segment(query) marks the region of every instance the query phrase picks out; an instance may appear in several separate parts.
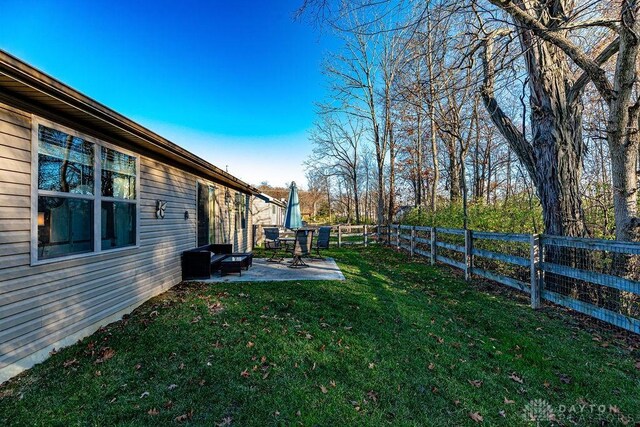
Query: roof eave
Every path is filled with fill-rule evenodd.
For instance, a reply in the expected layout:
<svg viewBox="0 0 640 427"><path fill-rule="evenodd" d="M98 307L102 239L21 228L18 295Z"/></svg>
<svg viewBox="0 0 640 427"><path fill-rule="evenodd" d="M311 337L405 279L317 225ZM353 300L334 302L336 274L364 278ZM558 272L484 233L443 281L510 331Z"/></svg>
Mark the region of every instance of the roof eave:
<svg viewBox="0 0 640 427"><path fill-rule="evenodd" d="M16 83L32 89L52 99L65 104L120 131L131 136L128 142L135 145L140 144L140 140L156 148L158 152L192 168L200 172L205 177L222 184L226 184L237 190L252 194L260 193L257 189L161 136L59 81L0 49L0 74L7 76Z"/></svg>

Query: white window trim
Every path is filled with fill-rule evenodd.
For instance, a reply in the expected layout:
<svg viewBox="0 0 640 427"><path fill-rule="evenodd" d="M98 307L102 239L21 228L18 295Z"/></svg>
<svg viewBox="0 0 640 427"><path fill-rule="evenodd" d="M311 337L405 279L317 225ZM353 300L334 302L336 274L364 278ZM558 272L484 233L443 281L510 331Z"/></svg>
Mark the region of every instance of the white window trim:
<svg viewBox="0 0 640 427"><path fill-rule="evenodd" d="M139 249L140 245L140 231L141 227L140 220L141 205L140 188L141 177L140 164L140 155L131 151L109 143L67 127L32 114L31 119L32 126L31 133L31 207L30 218L31 224L30 265L34 266L82 258L93 257L106 254ZM94 144L94 195L71 194L38 189L38 162L39 140L39 125L55 129L90 142ZM94 200L93 252L82 253L45 259L38 259L38 226L37 222L38 208L38 195ZM136 198L132 200L101 196L101 172L100 147L108 148L136 158L136 182L135 186ZM115 201L136 204L136 232L134 245L104 250L101 249L102 240L101 219L101 207L102 201Z"/></svg>

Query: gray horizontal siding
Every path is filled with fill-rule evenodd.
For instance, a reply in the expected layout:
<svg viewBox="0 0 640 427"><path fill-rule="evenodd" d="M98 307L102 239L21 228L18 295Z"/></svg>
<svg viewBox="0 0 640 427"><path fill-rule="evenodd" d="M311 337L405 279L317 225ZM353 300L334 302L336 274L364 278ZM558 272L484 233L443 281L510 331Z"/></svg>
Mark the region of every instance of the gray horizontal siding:
<svg viewBox="0 0 640 427"><path fill-rule="evenodd" d="M0 369L5 367L73 334L90 327L116 313L138 304L178 283L181 279L180 253L196 245L196 179L191 174L141 156L140 178L140 247L30 266L30 193L31 155L30 151L31 123L30 116L0 103ZM157 198L168 202L165 219L156 219L155 213ZM184 219L184 211L189 212L189 220Z"/></svg>
<svg viewBox="0 0 640 427"><path fill-rule="evenodd" d="M139 201L140 237L139 246L125 249L31 266L30 250L31 198L31 120L30 115L0 103L0 370L16 363L24 365L26 358L66 338L94 327L105 319L139 304L179 283L181 279L180 254L196 245L196 177L186 172L142 156L139 174L140 190ZM251 246L251 215L244 230L231 230L231 240L236 251L248 251ZM168 202L164 219L155 218L157 199ZM216 184L219 207L224 210L224 187Z"/></svg>

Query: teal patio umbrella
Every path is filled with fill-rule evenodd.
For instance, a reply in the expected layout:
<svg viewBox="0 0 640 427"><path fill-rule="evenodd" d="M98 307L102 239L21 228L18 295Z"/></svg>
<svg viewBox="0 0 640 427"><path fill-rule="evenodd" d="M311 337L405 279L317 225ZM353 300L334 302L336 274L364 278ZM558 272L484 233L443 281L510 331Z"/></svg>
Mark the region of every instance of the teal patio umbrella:
<svg viewBox="0 0 640 427"><path fill-rule="evenodd" d="M295 182L292 182L290 188L290 192L285 214L284 223L284 227L288 229L298 229L302 227L302 221L299 200L297 188Z"/></svg>

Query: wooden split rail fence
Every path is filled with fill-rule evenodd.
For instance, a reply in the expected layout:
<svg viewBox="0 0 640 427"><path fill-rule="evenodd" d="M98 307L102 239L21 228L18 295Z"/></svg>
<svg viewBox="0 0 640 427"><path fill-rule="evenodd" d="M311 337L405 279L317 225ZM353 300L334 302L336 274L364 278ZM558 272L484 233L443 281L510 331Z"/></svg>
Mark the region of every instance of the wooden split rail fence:
<svg viewBox="0 0 640 427"><path fill-rule="evenodd" d="M362 245L367 246L371 243L378 243L379 231L382 227L375 225L334 225L332 228L332 235L331 244L339 246Z"/></svg>
<svg viewBox="0 0 640 427"><path fill-rule="evenodd" d="M640 334L640 244L605 240L508 233L498 233L435 227L425 227L394 224L386 227L386 242L393 247L407 251L412 256L427 257L433 265L438 262L463 270L466 280L478 276L516 289L529 294L532 308L539 308L544 300L557 304L631 331Z"/></svg>

